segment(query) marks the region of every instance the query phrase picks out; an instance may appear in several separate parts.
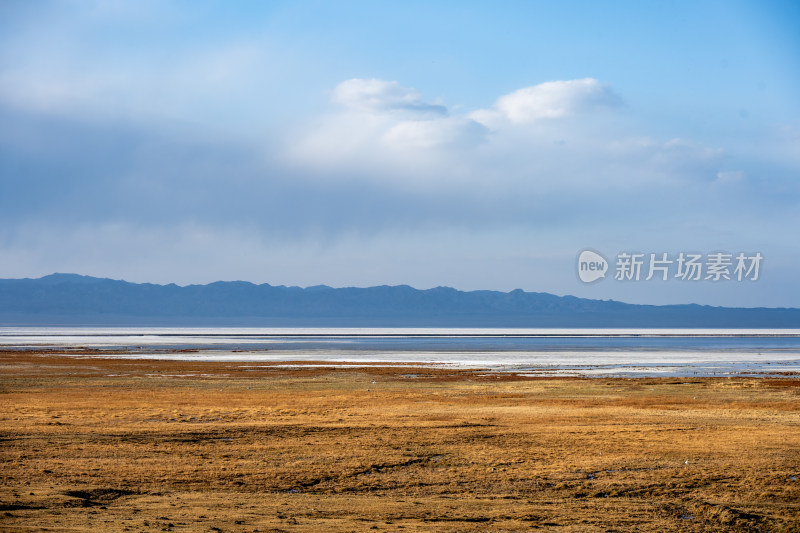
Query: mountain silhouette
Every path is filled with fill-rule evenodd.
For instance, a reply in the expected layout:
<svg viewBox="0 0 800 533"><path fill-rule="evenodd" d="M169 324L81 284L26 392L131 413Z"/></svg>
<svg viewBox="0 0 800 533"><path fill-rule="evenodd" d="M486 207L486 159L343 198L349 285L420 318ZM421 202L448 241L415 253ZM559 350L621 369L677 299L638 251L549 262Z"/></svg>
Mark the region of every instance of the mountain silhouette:
<svg viewBox="0 0 800 533"><path fill-rule="evenodd" d="M432 327L623 327L800 328L800 308L729 308L691 304L658 306L629 304L611 300L597 300L518 290L504 292L483 290L462 291L447 287L419 290L406 285L359 288L334 288L323 285L301 288L236 281L184 286L137 283L72 274L53 274L37 279L0 279L0 325L36 325L269 326Z"/></svg>

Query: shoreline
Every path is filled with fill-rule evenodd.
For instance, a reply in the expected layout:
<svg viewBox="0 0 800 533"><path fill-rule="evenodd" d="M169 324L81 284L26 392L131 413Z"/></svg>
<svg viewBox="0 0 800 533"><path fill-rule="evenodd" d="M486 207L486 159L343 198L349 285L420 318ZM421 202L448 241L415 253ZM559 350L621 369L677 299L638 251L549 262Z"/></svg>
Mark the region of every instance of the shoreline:
<svg viewBox="0 0 800 533"><path fill-rule="evenodd" d="M190 348L158 348L146 347L131 349L127 347L95 348L80 346L41 346L34 348L16 348L0 345L0 359L25 361L50 366L81 366L80 360L91 360L95 366L100 365L112 369L124 361L138 361L145 366L207 365L208 369L223 368L230 373L255 373L260 369L294 369L378 368L409 367L473 375L499 375L518 379L544 377L627 378L779 377L800 379L800 354L776 351L763 353L724 351L676 351L655 350L648 352L629 350L538 352L495 352L487 354L473 351L459 352L373 352L363 353L341 350L253 350L249 349L223 350L198 346Z"/></svg>

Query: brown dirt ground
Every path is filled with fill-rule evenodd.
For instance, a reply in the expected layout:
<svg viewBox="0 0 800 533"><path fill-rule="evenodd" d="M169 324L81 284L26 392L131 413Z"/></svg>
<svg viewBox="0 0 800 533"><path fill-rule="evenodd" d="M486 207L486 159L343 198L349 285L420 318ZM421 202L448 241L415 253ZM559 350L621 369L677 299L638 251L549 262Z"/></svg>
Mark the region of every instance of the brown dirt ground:
<svg viewBox="0 0 800 533"><path fill-rule="evenodd" d="M787 378L627 379L543 379L401 365L333 368L300 366L290 369L268 364L123 360L87 349L69 358L48 352L0 351L0 531L528 531L800 531L800 380Z"/></svg>

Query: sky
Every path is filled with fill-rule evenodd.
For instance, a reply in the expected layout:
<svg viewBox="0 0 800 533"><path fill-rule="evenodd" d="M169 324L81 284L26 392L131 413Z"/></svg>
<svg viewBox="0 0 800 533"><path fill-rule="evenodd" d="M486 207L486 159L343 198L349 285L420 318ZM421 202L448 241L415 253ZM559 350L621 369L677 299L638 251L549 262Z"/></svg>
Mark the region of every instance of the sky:
<svg viewBox="0 0 800 533"><path fill-rule="evenodd" d="M454 287L463 290L522 290L651 304L694 303L733 306L800 307L800 4L792 1L579 2L575 1L298 1L0 0L0 278L20 278L67 272L139 282L188 284L230 280L287 285ZM712 254L730 254L729 280L676 278L679 254L700 254L707 270ZM578 277L578 255L589 248L607 260L607 276L587 284ZM641 279L616 279L622 254L643 254ZM737 280L734 269L737 256L760 257L758 276ZM647 281L649 259L666 253L672 270Z"/></svg>

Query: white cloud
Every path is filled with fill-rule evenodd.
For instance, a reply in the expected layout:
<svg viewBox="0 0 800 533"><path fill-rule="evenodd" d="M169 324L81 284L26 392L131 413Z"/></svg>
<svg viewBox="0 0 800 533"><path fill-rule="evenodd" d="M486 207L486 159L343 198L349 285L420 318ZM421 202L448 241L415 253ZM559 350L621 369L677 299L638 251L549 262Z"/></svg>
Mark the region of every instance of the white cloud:
<svg viewBox="0 0 800 533"><path fill-rule="evenodd" d="M514 124L524 124L544 119L555 119L567 117L586 112L598 108L615 107L621 105L621 100L611 89L592 78L547 82L524 88L500 97L490 109L478 110L471 115L473 119L495 128L500 120L507 120Z"/></svg>
<svg viewBox="0 0 800 533"><path fill-rule="evenodd" d="M411 88L402 87L398 82L375 79L360 79L356 78L342 82L333 90L332 101L346 107L364 111L380 113L398 111L427 115L440 116L447 116L447 109L443 106L424 102L419 92Z"/></svg>
<svg viewBox="0 0 800 533"><path fill-rule="evenodd" d="M481 124L467 117L451 117L446 107L426 102L417 90L402 86L397 82L374 79L350 79L339 84L332 92L331 100L342 108L321 118L309 130L289 142L285 153L291 165L313 169L318 176L333 175L347 176L349 180L359 175L382 182L391 181L407 185L425 183L426 187L437 182L453 182L454 176L462 174L454 170L453 160L485 140L486 128Z"/></svg>

